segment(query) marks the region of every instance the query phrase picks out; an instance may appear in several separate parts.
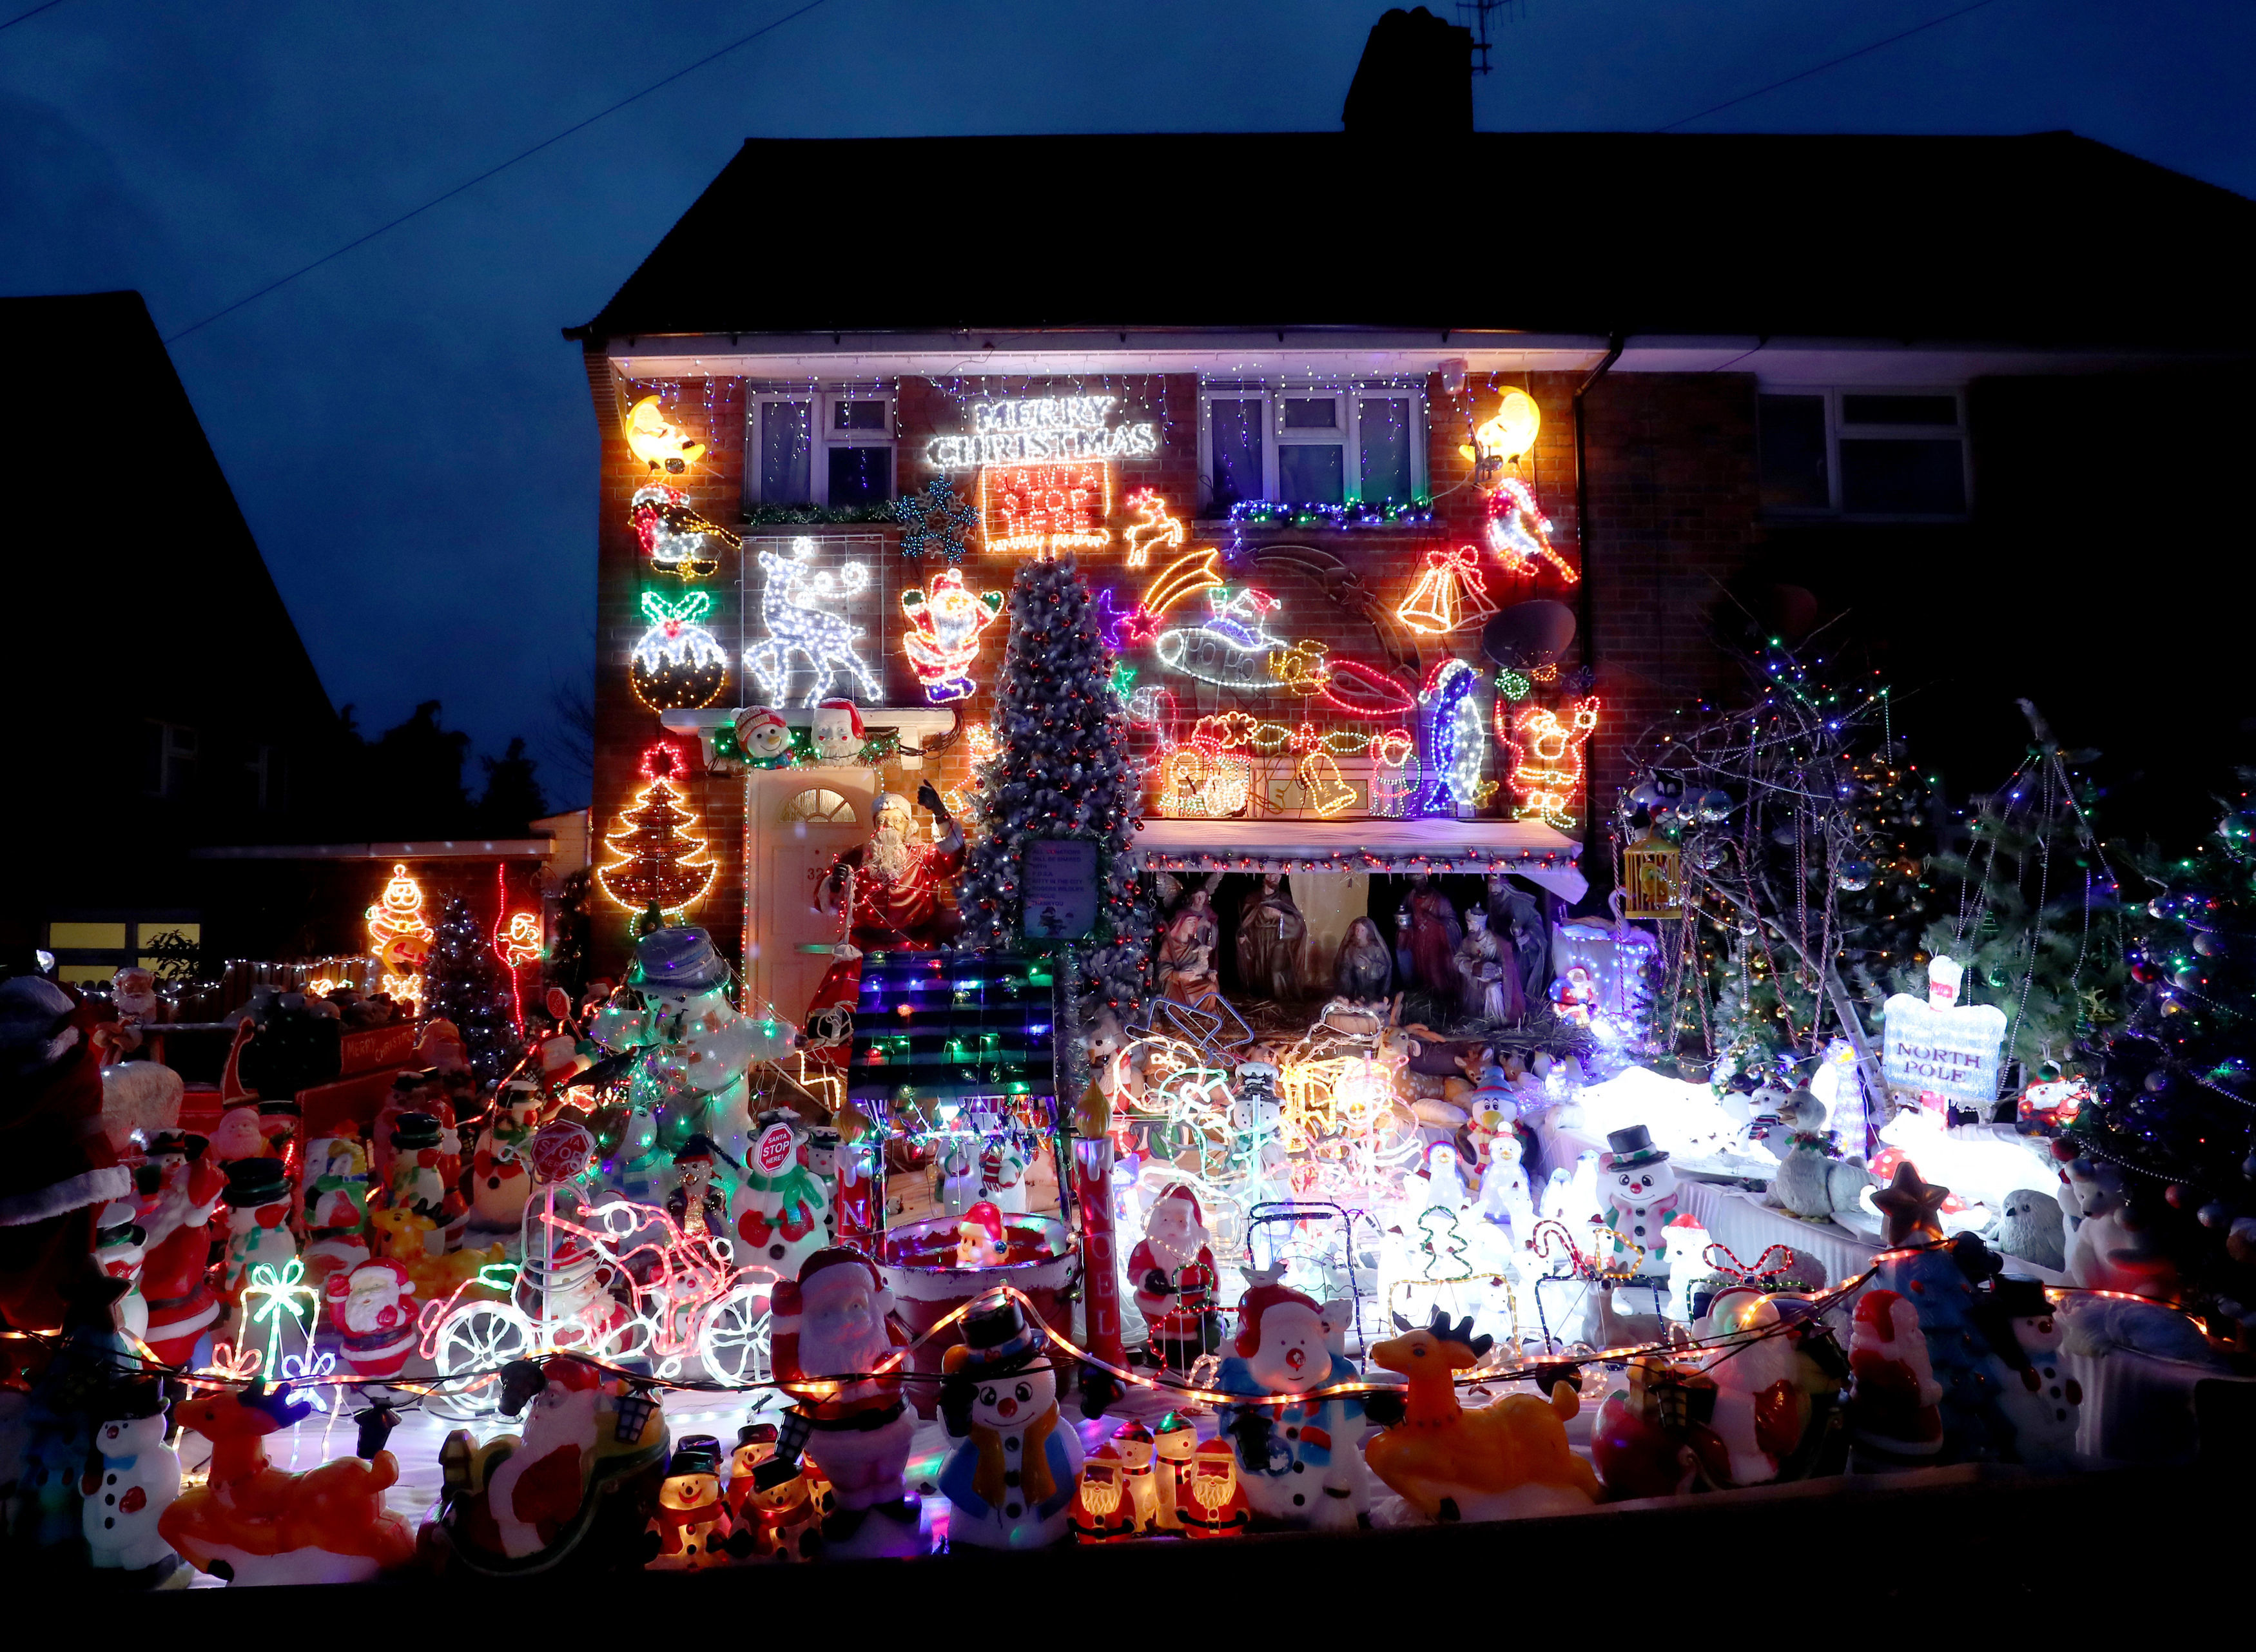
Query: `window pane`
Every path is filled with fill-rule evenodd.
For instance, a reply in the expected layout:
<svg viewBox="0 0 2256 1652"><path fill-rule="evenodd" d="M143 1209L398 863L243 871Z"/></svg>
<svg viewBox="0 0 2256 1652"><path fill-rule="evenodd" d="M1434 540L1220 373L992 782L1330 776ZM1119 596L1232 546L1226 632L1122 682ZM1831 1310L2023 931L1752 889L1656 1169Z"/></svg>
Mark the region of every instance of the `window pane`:
<svg viewBox="0 0 2256 1652"><path fill-rule="evenodd" d="M1358 404L1358 436L1361 499L1370 505L1389 500L1406 504L1413 498L1413 482L1410 427L1410 401L1406 399L1360 399Z"/></svg>
<svg viewBox="0 0 2256 1652"><path fill-rule="evenodd" d="M1223 510L1240 501L1264 498L1263 434L1261 425L1265 404L1258 400L1215 400L1209 404L1212 465L1210 488L1214 507Z"/></svg>
<svg viewBox="0 0 2256 1652"><path fill-rule="evenodd" d="M771 402L761 405L760 501L766 503L798 505L810 502L810 405L804 402Z"/></svg>
<svg viewBox="0 0 2256 1652"><path fill-rule="evenodd" d="M1283 402L1283 427L1287 429L1335 429L1338 427L1336 399L1329 396L1319 399L1285 399Z"/></svg>
<svg viewBox="0 0 2256 1652"><path fill-rule="evenodd" d="M892 498L890 448L831 446L828 450L828 504L836 506L883 503Z"/></svg>
<svg viewBox="0 0 2256 1652"><path fill-rule="evenodd" d="M1343 448L1336 445L1295 444L1280 447L1280 497L1289 503L1344 504L1343 478Z"/></svg>
<svg viewBox="0 0 2256 1652"><path fill-rule="evenodd" d="M1957 440L1859 440L1840 442L1844 510L1849 512L1896 514L1961 514L1966 507L1962 445Z"/></svg>
<svg viewBox="0 0 2256 1652"><path fill-rule="evenodd" d="M840 400L834 403L834 430L883 432L886 429L885 415L885 405L883 400Z"/></svg>
<svg viewBox="0 0 2256 1652"><path fill-rule="evenodd" d="M122 950L127 945L124 922L88 921L57 921L50 924L47 945L53 950Z"/></svg>
<svg viewBox="0 0 2256 1652"><path fill-rule="evenodd" d="M1825 509L1830 505L1826 452L1825 407L1822 395L1763 395L1759 398L1761 505L1766 509Z"/></svg>
<svg viewBox="0 0 2256 1652"><path fill-rule="evenodd" d="M1844 394L1842 399L1842 418L1844 424L1924 425L1955 427L1958 422L1956 398L1945 396Z"/></svg>

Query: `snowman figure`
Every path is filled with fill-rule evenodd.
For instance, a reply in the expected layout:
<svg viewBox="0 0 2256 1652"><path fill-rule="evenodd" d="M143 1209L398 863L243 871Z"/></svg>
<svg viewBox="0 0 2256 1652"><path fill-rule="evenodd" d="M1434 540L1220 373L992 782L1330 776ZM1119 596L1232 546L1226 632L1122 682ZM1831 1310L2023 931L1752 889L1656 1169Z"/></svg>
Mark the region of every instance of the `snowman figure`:
<svg viewBox="0 0 2256 1652"><path fill-rule="evenodd" d="M146 1232L140 1225L141 1203L138 1197L114 1199L103 1206L97 1218L94 1254L95 1265L106 1277L124 1281L130 1288L112 1304L111 1312L117 1329L136 1340L146 1340L149 1319L148 1304L139 1288L145 1251Z"/></svg>
<svg viewBox="0 0 2256 1652"><path fill-rule="evenodd" d="M1006 1214L1024 1213L1027 1209L1026 1157L1011 1133L1006 1131L990 1139L982 1154L980 1162L980 1197Z"/></svg>
<svg viewBox="0 0 2256 1652"><path fill-rule="evenodd" d="M1598 1187L1604 1204L1604 1224L1618 1236L1611 1240L1611 1260L1616 1267L1632 1267L1638 1280L1658 1276L1665 1287L1667 1270L1665 1232L1678 1204L1678 1184L1667 1154L1653 1144L1646 1126L1634 1126L1608 1133L1610 1152L1598 1155ZM1642 1247L1642 1257L1632 1246Z"/></svg>
<svg viewBox="0 0 2256 1652"><path fill-rule="evenodd" d="M229 1233L224 1267L224 1290L231 1300L238 1296L254 1266L271 1265L278 1274L297 1254L296 1240L288 1225L293 1194L284 1162L277 1158L240 1159L226 1166L227 1180L222 1197L229 1209Z"/></svg>
<svg viewBox="0 0 2256 1652"><path fill-rule="evenodd" d="M964 1342L947 1351L941 1403L948 1435L961 1441L941 1472L939 1486L951 1504L949 1543L1016 1550L1050 1546L1067 1537L1084 1456L1076 1433L1058 1414L1056 1373L1039 1332L1027 1323L1016 1299L998 1293L981 1299L963 1320Z"/></svg>
<svg viewBox="0 0 2256 1652"><path fill-rule="evenodd" d="M1982 1305L1983 1327L1997 1355L2006 1366L1999 1405L2013 1429L2012 1449L2014 1458L2027 1466L2055 1470L2070 1467L2079 1424L2081 1386L2069 1373L2062 1348L2063 1331L2041 1282L2020 1274L2001 1277Z"/></svg>
<svg viewBox="0 0 2256 1652"><path fill-rule="evenodd" d="M141 1379L121 1385L95 1433L94 1444L100 1461L86 1472L81 1482L82 1530L93 1567L131 1573L145 1586L160 1586L179 1569L179 1557L158 1530L161 1515L180 1493L181 1471L176 1452L166 1444L167 1416L160 1384L154 1379Z"/></svg>
<svg viewBox="0 0 2256 1652"><path fill-rule="evenodd" d="M936 1192L936 1203L947 1215L961 1217L979 1199L980 1177L969 1145L960 1140L951 1140L942 1151L940 1164L940 1183Z"/></svg>
<svg viewBox="0 0 2256 1652"><path fill-rule="evenodd" d="M775 764L791 750L791 732L783 717L770 706L746 708L737 714L732 726L739 749L749 761L764 765Z"/></svg>

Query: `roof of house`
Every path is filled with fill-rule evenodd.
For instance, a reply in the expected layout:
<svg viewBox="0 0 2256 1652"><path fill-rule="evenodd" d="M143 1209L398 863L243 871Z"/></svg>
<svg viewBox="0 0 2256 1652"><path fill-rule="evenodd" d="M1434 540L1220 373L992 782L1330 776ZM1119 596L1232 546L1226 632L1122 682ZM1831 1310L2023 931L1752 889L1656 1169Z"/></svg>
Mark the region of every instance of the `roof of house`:
<svg viewBox="0 0 2256 1652"><path fill-rule="evenodd" d="M2245 292L2256 202L2064 131L2011 138L1562 134L1476 133L1448 144L1336 133L1129 135L749 141L593 321L567 335L596 342L660 335L1136 328L1382 328L1574 334L1710 335L2232 347L2256 335ZM872 218L907 183L920 205Z"/></svg>

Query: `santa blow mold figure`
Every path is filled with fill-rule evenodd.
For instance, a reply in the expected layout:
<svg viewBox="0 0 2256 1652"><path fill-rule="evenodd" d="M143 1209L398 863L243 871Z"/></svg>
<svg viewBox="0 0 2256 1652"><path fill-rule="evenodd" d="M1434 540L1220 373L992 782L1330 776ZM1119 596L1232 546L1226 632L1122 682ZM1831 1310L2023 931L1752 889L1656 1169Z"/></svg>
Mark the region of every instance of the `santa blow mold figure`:
<svg viewBox="0 0 2256 1652"><path fill-rule="evenodd" d="M1854 1466L1865 1471L1921 1466L1935 1460L1942 1444L1942 1425L1937 1406L1943 1391L1933 1374L1926 1341L1911 1303L1896 1291L1869 1288L1858 1300L1849 1355L1852 1386L1847 1413L1855 1448Z"/></svg>
<svg viewBox="0 0 2256 1652"><path fill-rule="evenodd" d="M998 1293L976 1304L962 1322L965 1342L946 1351L941 1408L950 1436L962 1440L942 1470L939 1486L952 1505L948 1541L982 1548L1024 1550L1048 1546L1067 1538L1083 1460L1078 1436L1058 1415L1056 1373L1040 1334L1026 1320L1016 1299Z"/></svg>
<svg viewBox="0 0 2256 1652"><path fill-rule="evenodd" d="M1220 1348L1221 1317L1216 1309L1216 1269L1197 1199L1188 1186L1175 1183L1163 1191L1146 1218L1145 1236L1131 1252L1127 1267L1138 1309L1150 1331L1150 1350L1155 1361L1171 1370L1187 1371L1199 1356Z"/></svg>
<svg viewBox="0 0 2256 1652"><path fill-rule="evenodd" d="M847 766L859 762L867 742L867 732L857 705L850 699L828 699L818 702L811 720L810 742L821 766Z"/></svg>
<svg viewBox="0 0 2256 1652"><path fill-rule="evenodd" d="M983 1200L973 1204L958 1222L957 1267L973 1269L1003 1266L1009 1260L1009 1244L1001 1211L992 1204Z"/></svg>
<svg viewBox="0 0 2256 1652"><path fill-rule="evenodd" d="M143 1225L147 1235L140 1282L149 1313L147 1340L159 1360L169 1366L186 1366L200 1338L217 1317L220 1306L207 1278L211 1246L210 1224L227 1178L206 1154L207 1140L200 1135L165 1133L150 1142L147 1162L140 1174L145 1184Z"/></svg>
<svg viewBox="0 0 2256 1652"><path fill-rule="evenodd" d="M1241 1482L1253 1515L1265 1523L1332 1528L1354 1526L1367 1516L1369 1492L1357 1439L1362 1427L1362 1404L1352 1397L1298 1398L1325 1387L1357 1381L1356 1368L1329 1351L1322 1311L1310 1298L1276 1284L1264 1284L1249 1290L1240 1303L1241 1325L1234 1357L1223 1359L1216 1386L1223 1392L1244 1396L1293 1395L1282 1404L1229 1405L1218 1408L1222 1434L1234 1443Z"/></svg>
<svg viewBox="0 0 2256 1652"><path fill-rule="evenodd" d="M887 1374L843 1383L821 1396L800 1398L793 1415L799 1439L787 1429L785 1444L764 1470L764 1479L779 1484L797 1471L797 1451L803 1448L833 1487L836 1512L824 1523L825 1542L852 1553L884 1551L914 1538L918 1510L908 1500L904 1478L916 1423L901 1401L899 1377ZM907 1340L889 1320L892 1301L872 1264L856 1252L829 1248L807 1258L796 1281L779 1283L772 1298L772 1359L776 1376L785 1385L872 1373Z"/></svg>
<svg viewBox="0 0 2256 1652"><path fill-rule="evenodd" d="M384 1257L331 1273L324 1288L331 1318L340 1330L339 1363L353 1376L367 1380L389 1381L398 1378L417 1341L417 1310L412 1299L416 1287L405 1265Z"/></svg>

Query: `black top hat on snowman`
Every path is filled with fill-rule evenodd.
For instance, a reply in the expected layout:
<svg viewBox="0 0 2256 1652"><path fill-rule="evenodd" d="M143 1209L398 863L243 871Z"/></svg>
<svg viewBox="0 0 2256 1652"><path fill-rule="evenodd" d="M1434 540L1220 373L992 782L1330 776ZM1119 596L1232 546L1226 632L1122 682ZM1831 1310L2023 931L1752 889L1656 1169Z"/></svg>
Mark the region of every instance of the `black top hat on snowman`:
<svg viewBox="0 0 2256 1652"><path fill-rule="evenodd" d="M410 1112L397 1116L391 1133L391 1146L401 1153L438 1148L441 1145L441 1125L435 1115L420 1112Z"/></svg>
<svg viewBox="0 0 2256 1652"><path fill-rule="evenodd" d="M279 1159L260 1157L232 1161L226 1167L226 1183L222 1197L229 1206L239 1209L255 1208L286 1202L291 1196L286 1164Z"/></svg>
<svg viewBox="0 0 2256 1652"><path fill-rule="evenodd" d="M1610 1132L1607 1138L1611 1155L1611 1168L1627 1168L1667 1161L1670 1154L1653 1144L1647 1126L1639 1125Z"/></svg>
<svg viewBox="0 0 2256 1652"><path fill-rule="evenodd" d="M948 1350L944 1362L948 1375L961 1374L974 1380L1016 1373L1032 1363L1041 1346L1041 1339L1026 1319L1017 1299L1006 1295L983 1300L967 1314L962 1323L963 1345Z"/></svg>

